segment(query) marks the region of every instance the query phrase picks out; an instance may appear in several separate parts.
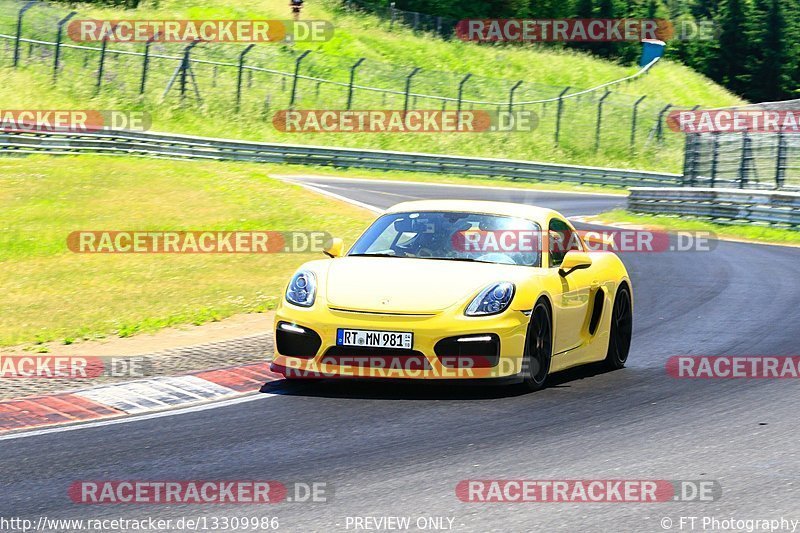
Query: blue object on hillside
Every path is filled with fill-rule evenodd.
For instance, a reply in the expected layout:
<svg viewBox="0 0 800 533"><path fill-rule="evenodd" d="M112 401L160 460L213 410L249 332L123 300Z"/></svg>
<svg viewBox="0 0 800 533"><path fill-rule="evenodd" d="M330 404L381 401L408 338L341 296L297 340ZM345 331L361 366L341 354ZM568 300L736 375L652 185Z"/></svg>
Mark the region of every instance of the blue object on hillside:
<svg viewBox="0 0 800 533"><path fill-rule="evenodd" d="M643 45L642 54L639 64L641 68L652 62L654 59L662 57L665 49L666 44L664 41L653 39L645 39L641 41Z"/></svg>

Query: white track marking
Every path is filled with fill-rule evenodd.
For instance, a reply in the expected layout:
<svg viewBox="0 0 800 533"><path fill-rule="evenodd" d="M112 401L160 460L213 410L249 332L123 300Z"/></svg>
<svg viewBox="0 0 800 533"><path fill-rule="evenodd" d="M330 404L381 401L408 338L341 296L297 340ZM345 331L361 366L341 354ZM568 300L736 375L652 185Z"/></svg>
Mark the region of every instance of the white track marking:
<svg viewBox="0 0 800 533"><path fill-rule="evenodd" d="M619 194L585 191L570 191L514 187L489 186L465 184L443 183L433 183L388 179L383 180L377 179L334 177L328 176L306 175L271 175L273 178L285 180L312 180L319 179L346 182L344 181L390 184L394 183L398 184L422 186L433 187L459 187L489 190L538 192L545 193L576 195L586 195L625 198L627 194Z"/></svg>
<svg viewBox="0 0 800 533"><path fill-rule="evenodd" d="M237 394L234 390L194 376L182 376L162 377L98 387L74 393L77 395L95 402L112 407L130 414L144 413L149 411L205 401L220 399Z"/></svg>
<svg viewBox="0 0 800 533"><path fill-rule="evenodd" d="M315 193L331 197L338 200L360 207L379 214L383 214L384 210L374 206L328 191L318 187L304 183L287 179L286 181L297 185Z"/></svg>
<svg viewBox="0 0 800 533"><path fill-rule="evenodd" d="M81 423L74 425L46 428L5 435L0 435L0 441L16 439L70 431L129 423L165 417L204 411L273 397L281 395L272 393L256 393L241 397L221 401L147 414Z"/></svg>

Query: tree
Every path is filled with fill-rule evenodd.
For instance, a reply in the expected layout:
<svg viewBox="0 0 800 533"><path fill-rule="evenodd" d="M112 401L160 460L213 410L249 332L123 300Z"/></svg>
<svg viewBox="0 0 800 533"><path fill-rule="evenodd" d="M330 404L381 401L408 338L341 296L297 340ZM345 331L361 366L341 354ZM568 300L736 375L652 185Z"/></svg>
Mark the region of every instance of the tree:
<svg viewBox="0 0 800 533"><path fill-rule="evenodd" d="M745 63L750 47L743 31L746 26L750 14L749 5L743 0L724 0L717 21L720 29L719 42L719 52L717 60L710 66L712 78L722 83L730 89L741 95L745 95L747 82L745 75L747 71Z"/></svg>
<svg viewBox="0 0 800 533"><path fill-rule="evenodd" d="M747 82L746 96L753 101L765 101L782 99L790 97L789 88L791 77L787 68L791 67L789 38L782 0L756 0L747 30L747 39L751 47L746 62L748 74L744 77Z"/></svg>

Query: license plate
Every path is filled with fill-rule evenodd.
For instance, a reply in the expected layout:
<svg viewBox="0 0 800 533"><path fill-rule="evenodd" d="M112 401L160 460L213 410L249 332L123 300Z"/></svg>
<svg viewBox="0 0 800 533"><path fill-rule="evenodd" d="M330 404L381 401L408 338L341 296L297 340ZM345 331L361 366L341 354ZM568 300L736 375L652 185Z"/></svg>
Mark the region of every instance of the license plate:
<svg viewBox="0 0 800 533"><path fill-rule="evenodd" d="M337 346L343 346L366 347L380 348L411 349L413 344L413 333L409 332L374 331L345 329L341 328L337 330Z"/></svg>

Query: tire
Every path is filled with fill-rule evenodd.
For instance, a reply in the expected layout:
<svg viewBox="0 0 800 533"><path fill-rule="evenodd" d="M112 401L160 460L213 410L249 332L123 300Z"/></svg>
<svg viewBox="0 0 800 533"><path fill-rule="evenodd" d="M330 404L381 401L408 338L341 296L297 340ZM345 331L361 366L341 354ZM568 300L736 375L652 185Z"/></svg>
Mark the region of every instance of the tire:
<svg viewBox="0 0 800 533"><path fill-rule="evenodd" d="M544 300L540 299L535 306L531 314L525 346L525 353L523 361L523 385L530 391L536 391L545 387L550 367L552 352L552 323L551 312Z"/></svg>
<svg viewBox="0 0 800 533"><path fill-rule="evenodd" d="M607 355L604 363L606 367L611 370L616 370L624 367L628 357L632 332L632 311L630 291L627 285L623 284L619 288L616 294L612 308L611 324L609 334L609 342Z"/></svg>

